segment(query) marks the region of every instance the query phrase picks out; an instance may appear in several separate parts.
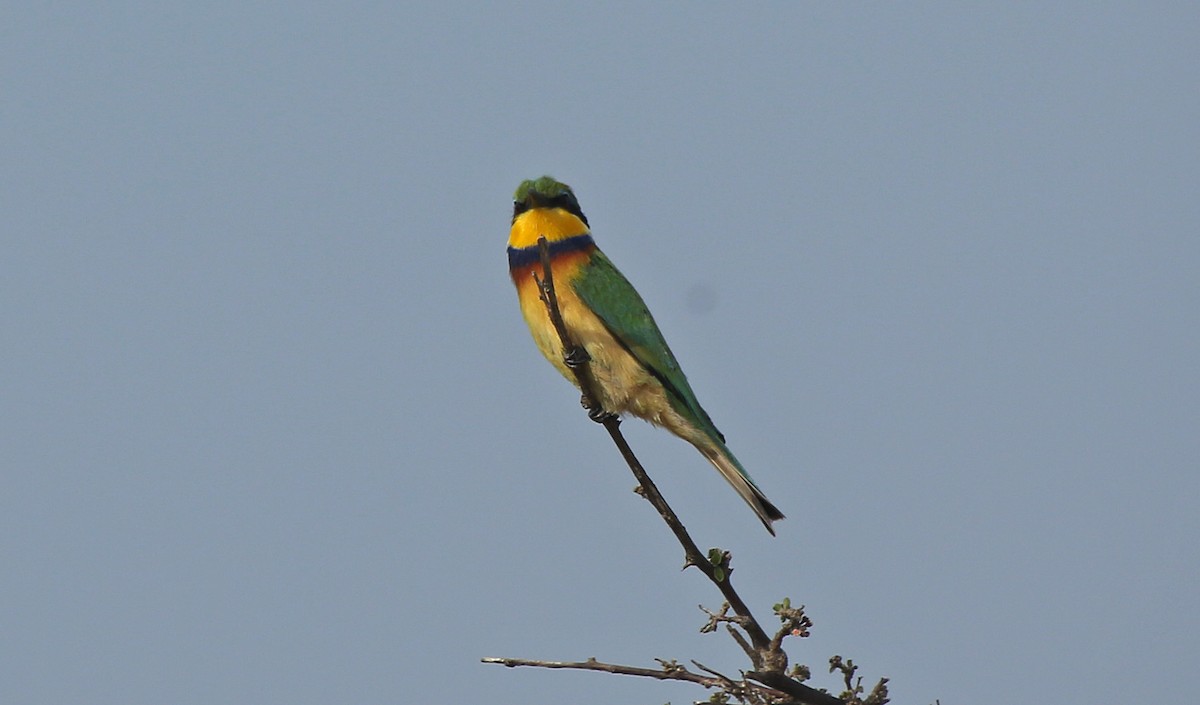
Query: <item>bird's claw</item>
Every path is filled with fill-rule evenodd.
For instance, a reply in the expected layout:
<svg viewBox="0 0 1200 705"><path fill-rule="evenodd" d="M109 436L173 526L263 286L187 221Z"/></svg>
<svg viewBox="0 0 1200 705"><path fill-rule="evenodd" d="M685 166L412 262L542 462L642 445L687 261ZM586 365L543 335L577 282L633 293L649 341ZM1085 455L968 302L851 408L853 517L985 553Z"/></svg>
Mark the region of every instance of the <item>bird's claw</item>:
<svg viewBox="0 0 1200 705"><path fill-rule="evenodd" d="M576 346L564 355L564 362L569 368L574 369L590 361L590 357L585 349L581 346Z"/></svg>
<svg viewBox="0 0 1200 705"><path fill-rule="evenodd" d="M582 407L586 409L589 419L597 423L604 424L612 420L619 421L619 415L605 411L600 405L596 404L586 395L581 395L580 403Z"/></svg>
<svg viewBox="0 0 1200 705"><path fill-rule="evenodd" d="M611 421L620 421L619 416L603 410L604 409L588 409L588 418L597 423L605 424Z"/></svg>

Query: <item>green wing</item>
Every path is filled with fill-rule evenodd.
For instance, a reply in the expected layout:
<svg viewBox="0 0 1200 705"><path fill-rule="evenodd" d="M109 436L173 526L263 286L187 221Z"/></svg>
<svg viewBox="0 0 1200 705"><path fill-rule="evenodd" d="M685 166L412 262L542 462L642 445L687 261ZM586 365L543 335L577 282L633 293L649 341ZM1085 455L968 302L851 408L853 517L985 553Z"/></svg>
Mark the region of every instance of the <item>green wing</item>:
<svg viewBox="0 0 1200 705"><path fill-rule="evenodd" d="M724 438L698 402L684 374L641 297L629 282L599 249L593 251L589 263L573 283L577 295L600 319L617 341L663 384L676 411L693 420L705 430L711 432L724 443Z"/></svg>

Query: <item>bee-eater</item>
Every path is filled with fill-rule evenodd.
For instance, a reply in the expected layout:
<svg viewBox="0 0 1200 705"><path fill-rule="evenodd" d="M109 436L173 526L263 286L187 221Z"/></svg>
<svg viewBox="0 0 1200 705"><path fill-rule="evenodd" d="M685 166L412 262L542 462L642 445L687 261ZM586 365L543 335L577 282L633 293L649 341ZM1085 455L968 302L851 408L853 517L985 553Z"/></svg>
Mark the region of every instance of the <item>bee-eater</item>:
<svg viewBox="0 0 1200 705"><path fill-rule="evenodd" d="M698 448L750 506L773 536L772 522L785 516L765 497L727 447L724 439L700 404L639 293L595 245L587 221L571 188L547 175L538 179L524 181L515 192L513 216L508 244L509 271L517 290L521 310L539 350L567 379L578 386L576 377L563 358L562 344L541 298L534 274L541 275L538 239L547 238L554 286L563 321L572 340L585 348L600 398L593 401L609 414L629 413L664 428Z"/></svg>

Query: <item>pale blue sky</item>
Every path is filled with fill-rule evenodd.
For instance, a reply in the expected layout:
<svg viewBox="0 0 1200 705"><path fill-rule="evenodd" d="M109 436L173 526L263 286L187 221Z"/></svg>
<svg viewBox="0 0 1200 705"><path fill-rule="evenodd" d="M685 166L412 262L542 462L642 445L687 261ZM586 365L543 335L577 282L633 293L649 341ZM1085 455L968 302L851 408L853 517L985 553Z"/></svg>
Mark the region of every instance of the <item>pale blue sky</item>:
<svg viewBox="0 0 1200 705"><path fill-rule="evenodd" d="M30 704L597 703L691 701L701 690L601 675L511 670L477 663L483 655L653 663L653 657L691 659L734 673L746 662L728 637L696 633L718 596L697 574L679 573L680 552L573 391L537 354L520 317L503 256L513 190L520 180L549 172L574 186L601 246L640 290L728 443L787 518L774 540L694 449L635 420L624 425L631 442L701 545L733 550L738 586L763 620L781 596L808 605L816 629L791 654L818 669L833 652L855 658L868 678L891 677L895 703L1112 702L1113 693L1171 703L1188 700L1200 636L1200 11L1191 3L707 5L459 5L418 11L390 3L10 3L0 13L0 304L4 364L0 366L0 702Z"/></svg>

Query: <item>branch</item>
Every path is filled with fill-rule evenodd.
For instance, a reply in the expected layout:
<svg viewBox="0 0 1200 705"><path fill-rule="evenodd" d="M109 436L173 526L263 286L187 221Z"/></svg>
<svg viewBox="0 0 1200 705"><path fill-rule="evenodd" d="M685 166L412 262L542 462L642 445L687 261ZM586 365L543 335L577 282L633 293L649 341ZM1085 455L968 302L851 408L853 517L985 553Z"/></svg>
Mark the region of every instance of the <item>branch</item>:
<svg viewBox="0 0 1200 705"><path fill-rule="evenodd" d="M826 693L809 687L786 676L787 656L780 646L781 639L770 638L730 582L730 553L715 549L706 555L700 550L636 457L619 428L620 417L603 411L600 390L590 367L590 358L585 349L572 338L564 323L554 284L548 241L540 236L538 243L542 277L537 279L540 297L546 306L549 317L560 339L565 363L574 374L583 395L583 403L589 410L589 417L603 425L639 483L640 492L655 508L681 544L685 554L684 568L695 566L718 588L738 618L726 620L735 623L745 631L753 648L749 648L743 639L737 639L750 658L757 672L753 677L760 682L791 695L799 701L821 705L834 705L842 702Z"/></svg>
<svg viewBox="0 0 1200 705"><path fill-rule="evenodd" d="M583 396L581 400L591 419L603 425L639 483L638 492L652 504L679 541L685 552L684 568L695 566L720 590L726 601L719 614L708 612L710 621L701 631L713 631L723 621L735 640L747 654L756 670L743 673L741 680L735 681L694 661L695 666L710 675L693 672L673 661L660 660L661 670L598 662L594 657L582 662L543 661L508 658L483 658L483 662L503 665L507 667L527 666L555 669L589 670L667 680L687 681L714 688L743 702L789 705L847 705L844 701L826 692L812 688L786 674L787 657L781 645L785 635L806 636L811 623L803 613L803 607L792 609L787 600L775 607L784 624L775 636L770 638L731 585L730 553L714 548L706 555L700 550L634 454L620 430L620 417L603 409L601 391L592 371L588 351L571 337L563 318L554 284L548 241L540 236L538 244L542 275L533 274L539 288L539 294L560 340L564 362L574 375ZM875 705L887 703L885 679L878 685L868 701ZM849 696L860 703L861 686ZM734 626L744 630L749 642ZM727 616L730 608L737 616Z"/></svg>
<svg viewBox="0 0 1200 705"><path fill-rule="evenodd" d="M692 672L673 661L660 661L662 669L644 668L599 662L594 657L581 662L544 661L523 659L488 657L481 660L485 663L499 664L508 667L526 666L553 669L573 669L599 671L617 674L646 677L662 680L675 680L696 683L708 688L727 686L732 681L720 675L708 676Z"/></svg>
<svg viewBox="0 0 1200 705"><path fill-rule="evenodd" d="M701 570L720 590L735 612L744 619L741 625L749 635L754 646L760 651L770 651L771 640L753 616L748 607L732 587L729 578L728 553L714 563L697 546L677 516L661 494L631 449L619 428L620 418L614 415L601 415L597 420L602 423L638 481L643 495L658 511L685 550L685 567L694 566ZM590 357L584 348L574 341L564 323L555 290L548 243L542 236L538 241L543 277L538 280L542 299L560 339L566 364L574 373L585 398L585 406L594 411L600 408L598 388L590 367ZM786 668L786 656L781 663L755 663L756 668L768 667L782 671Z"/></svg>
<svg viewBox="0 0 1200 705"><path fill-rule="evenodd" d="M744 702L767 703L808 702L803 700L795 701L786 700L788 692L749 681L744 678L738 681L728 677L695 661L691 661L696 667L710 675L693 672L676 662L659 659L661 669L644 668L600 662L593 657L581 662L547 661L493 657L481 659L485 663L493 663L511 667L525 666L555 669L570 669L599 671L609 673L653 678L659 680L671 680L695 683L710 689L718 689ZM842 702L834 699L835 704Z"/></svg>
<svg viewBox="0 0 1200 705"><path fill-rule="evenodd" d="M766 651L770 646L770 639L754 618L748 607L730 585L727 561L714 565L698 547L648 475L619 430L620 418L610 414L599 414L592 417L605 427L639 483L643 495L658 511L675 535L685 551L685 567L694 566L700 569L721 591L736 613L746 619L743 625L756 648ZM538 241L543 277L538 281L542 299L562 344L565 362L575 375L585 399L585 404L593 413L601 408L599 390L590 367L590 357L584 348L575 342L566 328L558 303L550 260L548 242L542 236ZM786 660L777 668L782 671L786 666ZM716 572L724 567L720 577Z"/></svg>

